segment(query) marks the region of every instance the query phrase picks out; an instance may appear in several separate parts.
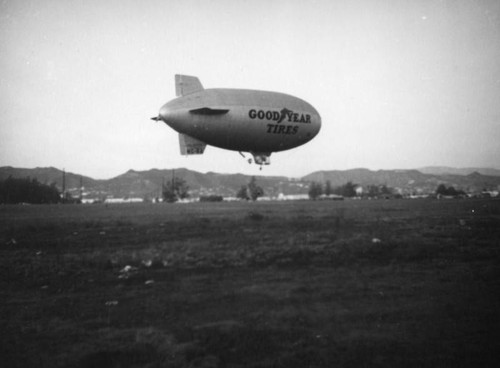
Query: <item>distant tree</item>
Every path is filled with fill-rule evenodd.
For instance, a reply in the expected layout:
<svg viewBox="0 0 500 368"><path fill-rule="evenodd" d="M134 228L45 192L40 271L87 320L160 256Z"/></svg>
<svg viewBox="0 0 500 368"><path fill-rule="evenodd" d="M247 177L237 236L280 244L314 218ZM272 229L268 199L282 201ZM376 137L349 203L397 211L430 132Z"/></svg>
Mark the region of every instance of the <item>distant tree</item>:
<svg viewBox="0 0 500 368"><path fill-rule="evenodd" d="M247 185L242 185L238 192L237 191L236 197L240 199L247 200L251 199L250 198L248 194L248 190Z"/></svg>
<svg viewBox="0 0 500 368"><path fill-rule="evenodd" d="M351 182L349 182L335 189L335 194L338 194L343 196L344 197L348 197L348 198L357 196L356 195L356 185Z"/></svg>
<svg viewBox="0 0 500 368"><path fill-rule="evenodd" d="M325 187L324 194L328 196L332 194L333 193L332 190L331 184L330 180L327 180L325 184Z"/></svg>
<svg viewBox="0 0 500 368"><path fill-rule="evenodd" d="M368 185L366 188L366 196L371 197L386 196L391 195L393 194L393 190L385 185L378 186L376 185Z"/></svg>
<svg viewBox="0 0 500 368"><path fill-rule="evenodd" d="M452 196L462 195L466 193L461 190L457 190L452 186L447 187L443 184L441 184L437 187L436 192L437 195Z"/></svg>
<svg viewBox="0 0 500 368"><path fill-rule="evenodd" d="M263 196L264 192L262 188L261 187L257 185L255 176L252 176L252 177L249 184L248 183L248 188L250 199L254 201L258 199L256 198Z"/></svg>
<svg viewBox="0 0 500 368"><path fill-rule="evenodd" d="M368 185L366 189L366 195L371 198L376 197L380 194L379 187L375 185Z"/></svg>
<svg viewBox="0 0 500 368"><path fill-rule="evenodd" d="M446 195L447 191L447 189L445 185L443 184L439 184L436 190L436 194L441 195Z"/></svg>
<svg viewBox="0 0 500 368"><path fill-rule="evenodd" d="M171 203L175 202L181 199L189 198L189 194L188 192L189 188L186 183L184 179L178 177L174 177L172 181L169 182L163 186L163 195L164 201Z"/></svg>
<svg viewBox="0 0 500 368"><path fill-rule="evenodd" d="M256 201L258 197L264 196L264 192L262 188L258 185L256 179L253 175L250 181L247 185L245 185L241 186L240 190L237 192L236 197L240 199Z"/></svg>
<svg viewBox="0 0 500 368"><path fill-rule="evenodd" d="M309 190L308 194L310 199L316 200L322 193L323 192L321 184L313 181L314 182L311 182L309 186Z"/></svg>
<svg viewBox="0 0 500 368"><path fill-rule="evenodd" d="M382 185L380 188L381 195L382 194L390 195L393 194L393 189L389 187L385 186L387 185Z"/></svg>

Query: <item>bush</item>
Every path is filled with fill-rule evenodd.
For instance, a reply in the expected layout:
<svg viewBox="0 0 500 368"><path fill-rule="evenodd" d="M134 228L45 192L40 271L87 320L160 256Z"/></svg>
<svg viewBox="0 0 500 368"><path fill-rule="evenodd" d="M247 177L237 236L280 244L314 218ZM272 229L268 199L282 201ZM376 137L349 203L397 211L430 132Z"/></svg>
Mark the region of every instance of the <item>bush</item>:
<svg viewBox="0 0 500 368"><path fill-rule="evenodd" d="M221 202L223 201L223 197L219 195L211 195L207 196L201 196L199 199L200 202Z"/></svg>

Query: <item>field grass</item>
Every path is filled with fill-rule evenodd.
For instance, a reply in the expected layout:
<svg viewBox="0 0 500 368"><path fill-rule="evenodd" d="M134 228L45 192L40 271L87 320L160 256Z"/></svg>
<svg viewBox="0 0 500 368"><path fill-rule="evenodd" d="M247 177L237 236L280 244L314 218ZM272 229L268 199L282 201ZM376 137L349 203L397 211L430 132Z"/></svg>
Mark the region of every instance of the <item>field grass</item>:
<svg viewBox="0 0 500 368"><path fill-rule="evenodd" d="M377 201L163 204L0 206L0 336L0 366L5 367L411 367L496 367L500 353L500 200L399 200Z"/></svg>

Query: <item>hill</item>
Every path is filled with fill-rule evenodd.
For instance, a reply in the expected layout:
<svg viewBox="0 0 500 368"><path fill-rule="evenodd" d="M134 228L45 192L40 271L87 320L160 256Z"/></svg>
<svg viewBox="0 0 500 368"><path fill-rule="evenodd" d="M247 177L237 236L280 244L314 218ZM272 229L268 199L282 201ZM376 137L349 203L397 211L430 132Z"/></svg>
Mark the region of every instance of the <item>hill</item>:
<svg viewBox="0 0 500 368"><path fill-rule="evenodd" d="M265 195L276 198L280 193L289 194L303 194L308 192L309 185L312 181L324 184L328 181L335 187L350 182L363 186L372 185L385 185L392 188L396 188L400 193L434 193L439 184L443 184L472 193L480 192L484 189L497 190L500 185L500 176L484 175L476 171L467 175L447 174L442 175L423 173L418 170L384 170L372 171L367 169L360 168L349 170L335 170L314 172L301 178L290 178L282 176L256 176L258 185L264 189ZM81 184L84 198L98 198L103 199L108 197L123 198L127 197L150 198L160 197L162 184L170 180L173 175L184 179L189 187L191 197L196 197L213 194L228 197L235 196L239 189L250 181L251 176L240 174L224 174L212 172L202 173L183 168L176 169L153 169L145 171L130 170L123 174L107 180L96 180L92 178L69 172L65 172L66 188L73 196L79 196ZM54 183L62 190L63 171L53 167L28 169L24 168L0 167L0 180L4 180L10 176L16 178L35 178L39 181L48 184Z"/></svg>
<svg viewBox="0 0 500 368"><path fill-rule="evenodd" d="M500 170L491 168L458 168L435 166L431 166L427 167L419 168L417 170L424 174L443 175L469 175L475 172L483 175L490 176L500 176Z"/></svg>
<svg viewBox="0 0 500 368"><path fill-rule="evenodd" d="M126 197L153 198L160 196L162 184L172 179L172 175L184 179L190 188L190 196L195 197L213 194L229 197L235 195L242 185L246 185L250 181L251 176L240 174L222 174L213 172L203 173L182 168L175 169L153 169L145 171L130 170L123 174L107 180L96 180L89 177L67 172L65 173L66 179L66 189L74 196L79 196L80 187L82 183L84 197L95 198L104 198L109 197L122 198ZM0 180L5 180L10 176L16 178L35 178L40 182L48 184L55 183L58 188L62 190L63 171L52 167L31 169L7 167L0 167ZM307 193L307 183L303 183L299 180L285 177L271 176L256 176L258 183L264 190L267 195L276 196L281 192L293 194L300 193Z"/></svg>
<svg viewBox="0 0 500 368"><path fill-rule="evenodd" d="M62 189L63 171L53 167L41 168L37 167L32 169L26 168L16 168L9 166L0 167L0 180L4 180L9 177L18 178L28 178L37 179L40 183L49 185L55 183L60 188ZM80 186L80 182L81 180L93 187L97 185L101 181L82 175L69 172L65 172L66 188L76 188Z"/></svg>
<svg viewBox="0 0 500 368"><path fill-rule="evenodd" d="M463 190L469 193L475 193L487 190L497 189L500 184L500 177L484 175L474 172L468 175L457 175L447 174L443 175L431 174L425 174L417 170L383 170L373 171L363 168L341 171L336 170L330 171L320 171L312 173L302 178L302 180L307 181L324 182L329 181L333 187L341 185L345 183L350 182L364 186L369 185L385 185L389 187L398 189L402 193L433 193L439 184L443 184Z"/></svg>
<svg viewBox="0 0 500 368"><path fill-rule="evenodd" d="M130 170L123 174L116 177L100 183L95 189L99 192L111 193L116 197L146 197L153 198L159 196L163 184L171 180L173 176L178 177L185 180L190 189L191 196L194 197L213 194L225 196L235 196L239 189L250 181L251 176L240 174L222 174L211 172L205 174L183 168L176 169L154 169L146 171L140 171ZM296 181L285 177L277 177L257 176L258 183L264 190L266 194L271 195L278 194L276 191L283 185L287 190L298 191L291 188Z"/></svg>

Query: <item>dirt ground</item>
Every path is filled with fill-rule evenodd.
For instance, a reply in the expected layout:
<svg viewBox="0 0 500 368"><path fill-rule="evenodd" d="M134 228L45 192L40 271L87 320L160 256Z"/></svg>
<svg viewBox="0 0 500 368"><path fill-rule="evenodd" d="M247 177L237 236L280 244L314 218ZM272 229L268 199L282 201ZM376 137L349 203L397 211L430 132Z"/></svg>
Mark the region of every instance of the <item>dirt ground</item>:
<svg viewBox="0 0 500 368"><path fill-rule="evenodd" d="M469 199L465 200L380 200L370 201L218 203L20 206L0 206L0 365L4 367L407 367L497 367L500 350L500 200Z"/></svg>

